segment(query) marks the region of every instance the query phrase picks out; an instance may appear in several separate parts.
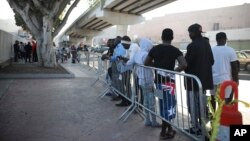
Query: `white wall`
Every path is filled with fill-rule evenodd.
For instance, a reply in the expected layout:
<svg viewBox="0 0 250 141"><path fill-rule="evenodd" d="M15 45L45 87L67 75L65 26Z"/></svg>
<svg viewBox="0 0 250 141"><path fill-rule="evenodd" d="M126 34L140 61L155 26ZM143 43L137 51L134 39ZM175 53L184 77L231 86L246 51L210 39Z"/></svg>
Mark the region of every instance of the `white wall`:
<svg viewBox="0 0 250 141"><path fill-rule="evenodd" d="M209 31L205 33L205 36L209 38L210 40L211 41L215 41L216 43L216 34L220 32L225 32L227 35L227 37L229 41L242 40L250 40L250 28L243 28L241 29L235 29L227 30L213 31Z"/></svg>
<svg viewBox="0 0 250 141"><path fill-rule="evenodd" d="M7 61L12 57L13 57L13 49L12 45L13 45L15 39L14 35L11 34L7 32L0 30L0 64L1 64Z"/></svg>

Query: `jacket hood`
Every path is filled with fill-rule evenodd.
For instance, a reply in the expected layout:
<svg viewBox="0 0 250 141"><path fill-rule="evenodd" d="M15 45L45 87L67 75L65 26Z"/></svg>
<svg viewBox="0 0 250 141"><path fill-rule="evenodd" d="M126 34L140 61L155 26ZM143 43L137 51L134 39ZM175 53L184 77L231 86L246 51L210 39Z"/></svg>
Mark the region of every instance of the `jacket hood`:
<svg viewBox="0 0 250 141"><path fill-rule="evenodd" d="M153 46L153 42L151 40L144 38L142 38L139 43L141 50L144 51L149 52Z"/></svg>

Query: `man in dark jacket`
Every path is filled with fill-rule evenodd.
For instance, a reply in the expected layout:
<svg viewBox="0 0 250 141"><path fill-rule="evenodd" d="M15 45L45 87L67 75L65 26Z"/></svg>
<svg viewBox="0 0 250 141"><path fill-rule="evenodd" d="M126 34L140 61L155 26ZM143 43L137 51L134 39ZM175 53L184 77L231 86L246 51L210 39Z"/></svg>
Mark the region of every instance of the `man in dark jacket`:
<svg viewBox="0 0 250 141"><path fill-rule="evenodd" d="M18 54L20 50L19 49L19 41L16 40L14 46L14 61L17 62L18 62Z"/></svg>
<svg viewBox="0 0 250 141"><path fill-rule="evenodd" d="M30 63L31 63L31 59L32 47L30 42L29 41L27 45L25 45L26 58L25 56L25 61L26 63L28 58L29 62Z"/></svg>
<svg viewBox="0 0 250 141"><path fill-rule="evenodd" d="M187 69L185 71L186 73L195 75L196 76L200 79L202 86L202 90L201 88L202 93L199 93L199 87L197 83L193 80L189 79L187 79L187 96L188 110L191 117L191 123L193 127L189 129L188 128L188 132L198 134L200 133L202 119L201 118L200 108L204 109L206 112L206 99L205 90L212 89L213 89L212 64L213 66L214 61L212 52L211 47L209 43L206 39L202 37L202 29L201 25L197 24L192 24L194 25L189 26L188 31L189 31L189 35L192 41L187 47L187 52L185 57L188 65ZM199 101L199 97L202 96L204 100L204 104L203 107Z"/></svg>

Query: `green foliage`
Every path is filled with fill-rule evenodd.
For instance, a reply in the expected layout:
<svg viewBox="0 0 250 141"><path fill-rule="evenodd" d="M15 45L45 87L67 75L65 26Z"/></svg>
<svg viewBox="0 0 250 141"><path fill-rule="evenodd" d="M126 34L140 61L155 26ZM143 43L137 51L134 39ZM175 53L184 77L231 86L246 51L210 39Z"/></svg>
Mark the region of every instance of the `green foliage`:
<svg viewBox="0 0 250 141"><path fill-rule="evenodd" d="M218 87L216 91L216 101L218 105L218 109L216 109L216 110L212 108L211 99L208 99L208 102L210 110L212 114L213 119L212 120L212 130L210 138L210 141L216 141L216 138L219 132L220 122L221 117L222 109L225 103L225 99L221 99L220 96L220 87ZM236 102L244 104L246 107L250 108L250 103L245 102L237 99L234 99L235 100L231 101L232 102L228 104L231 104Z"/></svg>
<svg viewBox="0 0 250 141"><path fill-rule="evenodd" d="M15 21L17 26L21 26L24 30L28 30L28 26L27 28L26 24L23 19L20 15L19 13L15 12L13 13L15 13L14 18L15 16Z"/></svg>
<svg viewBox="0 0 250 141"><path fill-rule="evenodd" d="M223 105L225 104L225 100L222 100L220 97L220 89L218 86L216 93L216 100L218 104L218 108L217 110L213 109L211 103L210 104L211 109L213 117L212 128L212 133L210 139L210 141L215 141L219 131L220 123L221 116L222 110Z"/></svg>

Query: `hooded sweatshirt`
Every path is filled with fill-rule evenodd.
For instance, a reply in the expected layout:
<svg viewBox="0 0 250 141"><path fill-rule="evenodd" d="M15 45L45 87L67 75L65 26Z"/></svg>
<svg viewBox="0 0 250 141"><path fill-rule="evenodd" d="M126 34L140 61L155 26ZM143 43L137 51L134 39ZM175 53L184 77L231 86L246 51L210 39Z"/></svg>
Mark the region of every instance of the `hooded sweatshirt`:
<svg viewBox="0 0 250 141"><path fill-rule="evenodd" d="M146 58L150 50L152 49L153 45L152 41L148 39L144 38L143 37L140 41L139 45L141 49L134 55L134 61L136 64L143 65ZM136 72L137 76L139 79L139 85L146 86L153 86L154 82L153 71L150 69L144 67L138 66L137 65Z"/></svg>

